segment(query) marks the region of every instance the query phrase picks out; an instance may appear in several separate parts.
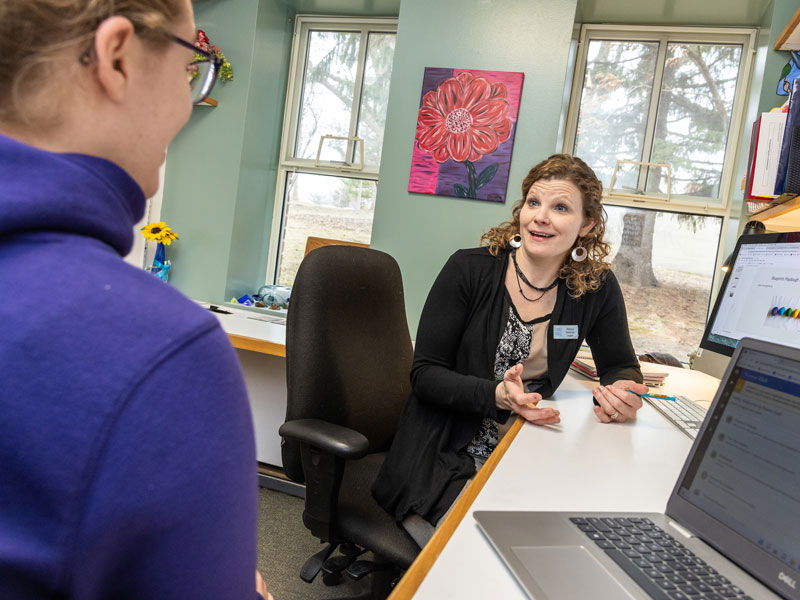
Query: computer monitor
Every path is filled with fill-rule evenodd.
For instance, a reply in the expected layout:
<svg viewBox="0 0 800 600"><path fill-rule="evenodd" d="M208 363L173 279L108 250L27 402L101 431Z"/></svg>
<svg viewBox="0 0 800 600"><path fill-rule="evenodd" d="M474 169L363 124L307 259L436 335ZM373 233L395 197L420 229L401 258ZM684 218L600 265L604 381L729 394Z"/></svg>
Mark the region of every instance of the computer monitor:
<svg viewBox="0 0 800 600"><path fill-rule="evenodd" d="M693 368L720 378L741 337L749 337L796 347L800 347L800 232L747 235L740 237L731 258L729 267L709 318Z"/></svg>

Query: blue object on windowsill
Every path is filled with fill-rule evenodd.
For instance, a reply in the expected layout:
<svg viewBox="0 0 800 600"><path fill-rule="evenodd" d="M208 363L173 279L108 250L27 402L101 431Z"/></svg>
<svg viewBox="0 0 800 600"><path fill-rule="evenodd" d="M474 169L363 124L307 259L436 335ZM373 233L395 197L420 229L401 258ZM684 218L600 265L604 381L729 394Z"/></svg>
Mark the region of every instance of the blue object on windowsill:
<svg viewBox="0 0 800 600"><path fill-rule="evenodd" d="M242 305L247 306L254 306L255 304L255 300L251 297L246 294L241 297L237 299L237 302Z"/></svg>

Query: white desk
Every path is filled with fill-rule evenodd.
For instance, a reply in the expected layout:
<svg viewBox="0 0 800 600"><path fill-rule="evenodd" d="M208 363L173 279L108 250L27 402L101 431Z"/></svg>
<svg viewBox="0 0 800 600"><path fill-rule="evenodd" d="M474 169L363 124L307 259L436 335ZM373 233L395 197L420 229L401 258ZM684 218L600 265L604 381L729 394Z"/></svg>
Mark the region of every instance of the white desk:
<svg viewBox="0 0 800 600"><path fill-rule="evenodd" d="M225 305L218 308L231 314L226 314L218 312L213 313L217 318L235 348L247 350L276 356L285 357L286 318L273 315L240 309L238 309ZM197 302L205 308L209 308L209 303L204 302Z"/></svg>
<svg viewBox="0 0 800 600"><path fill-rule="evenodd" d="M285 319L223 305L219 307L232 314L211 313L216 316L237 352L244 376L253 416L258 461L269 465L282 466L278 429L285 419L286 406ZM209 302L198 302L201 306L208 308Z"/></svg>
<svg viewBox="0 0 800 600"><path fill-rule="evenodd" d="M561 413L561 425L554 427L540 427L524 424L416 591L403 588L403 581L391 598L442 599L484 598L525 599L525 595L471 518L473 510L641 511L662 512L691 445L691 440L645 403L635 422L604 425L597 421L592 409L591 388L595 383L570 373L551 400L539 405L557 407ZM667 393L686 395L694 400L712 401L719 381L702 373L668 367L670 374L663 389Z"/></svg>

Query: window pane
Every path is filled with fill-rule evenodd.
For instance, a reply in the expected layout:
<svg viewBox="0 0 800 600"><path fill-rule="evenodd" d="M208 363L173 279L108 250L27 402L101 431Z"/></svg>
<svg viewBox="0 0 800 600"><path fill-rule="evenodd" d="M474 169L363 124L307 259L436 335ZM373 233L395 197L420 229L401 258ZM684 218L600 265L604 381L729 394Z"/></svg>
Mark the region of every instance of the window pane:
<svg viewBox="0 0 800 600"><path fill-rule="evenodd" d="M375 181L312 174L290 173L287 177L285 211L277 284L291 286L305 250L307 237L311 236L370 244L373 213L377 186Z"/></svg>
<svg viewBox="0 0 800 600"><path fill-rule="evenodd" d="M648 352L667 352L683 362L688 362L688 354L697 349L703 333L708 307L722 222L722 217L689 215L611 206L605 206L608 215L606 241L612 245L612 268L621 285L625 299L631 336L637 354Z"/></svg>
<svg viewBox="0 0 800 600"><path fill-rule="evenodd" d="M297 138L294 157L315 159L318 148L320 136L326 134L345 137L349 135L360 38L360 34L356 32L310 31L303 80L303 86L298 125ZM326 141L321 159L341 161L345 159L347 142L339 140Z"/></svg>
<svg viewBox="0 0 800 600"><path fill-rule="evenodd" d="M663 162L672 164L672 194L719 198L722 171L742 49L740 45L721 45L678 43L669 43L668 47L656 122L651 162ZM667 193L666 180L661 168L651 168L648 178L647 191L653 193Z"/></svg>
<svg viewBox="0 0 800 600"><path fill-rule="evenodd" d="M574 154L585 161L594 169L606 188L608 188L617 159L641 160L659 44L653 42L591 40L588 47L587 62L579 113ZM619 174L615 189L625 188L636 189L639 169L634 168Z"/></svg>
<svg viewBox="0 0 800 600"><path fill-rule="evenodd" d="M394 33L371 33L368 37L368 42L357 136L364 138L364 161L366 165L379 166L389 92L389 82L391 77L393 56L396 36ZM357 152L352 159L355 164L359 161Z"/></svg>

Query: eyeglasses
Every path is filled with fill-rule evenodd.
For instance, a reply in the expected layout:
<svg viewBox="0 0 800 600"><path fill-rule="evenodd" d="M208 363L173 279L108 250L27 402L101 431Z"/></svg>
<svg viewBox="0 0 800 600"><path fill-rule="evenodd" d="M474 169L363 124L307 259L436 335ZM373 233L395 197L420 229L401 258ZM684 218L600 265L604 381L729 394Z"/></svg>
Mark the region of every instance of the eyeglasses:
<svg viewBox="0 0 800 600"><path fill-rule="evenodd" d="M192 103L195 105L204 101L209 95L217 79L222 63L222 59L197 47L193 44L182 39L176 36L171 36L171 40L203 57L199 60L194 61L187 66L187 76L192 92Z"/></svg>
<svg viewBox="0 0 800 600"><path fill-rule="evenodd" d="M204 101L209 95L216 81L223 62L221 58L199 48L193 44L173 35L168 35L169 39L186 48L191 50L202 58L187 65L187 78L191 88L192 104L196 105ZM92 45L79 58L79 62L84 66L91 63L94 49Z"/></svg>

